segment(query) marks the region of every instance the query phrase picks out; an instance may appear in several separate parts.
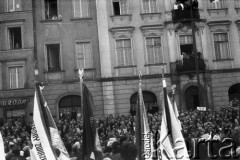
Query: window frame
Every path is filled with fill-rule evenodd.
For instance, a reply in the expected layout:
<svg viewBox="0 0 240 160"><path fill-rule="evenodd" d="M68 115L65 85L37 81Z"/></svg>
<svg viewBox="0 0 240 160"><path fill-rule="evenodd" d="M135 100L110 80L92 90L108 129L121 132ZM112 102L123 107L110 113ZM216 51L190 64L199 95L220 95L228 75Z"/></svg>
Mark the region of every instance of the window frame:
<svg viewBox="0 0 240 160"><path fill-rule="evenodd" d="M163 64L164 62L163 48L162 45L162 36L146 36L145 39L145 54L147 63L145 64ZM163 58L161 59L163 60L158 60L161 62L158 62L150 63L148 58L149 52L148 54L147 40L148 38L152 38L152 39L156 38L160 38L160 49L161 53L159 54L162 54L158 56Z"/></svg>
<svg viewBox="0 0 240 160"><path fill-rule="evenodd" d="M130 4L129 0L123 0L126 1L126 13L121 13L122 11L120 2L121 3L120 1L124 1L122 0L112 0L111 4L112 6L112 15L115 16L129 15L130 13L129 14L130 10L129 12L130 8ZM119 3L119 10L120 14L118 15L115 14L115 11L113 3L114 3L117 2Z"/></svg>
<svg viewBox="0 0 240 160"><path fill-rule="evenodd" d="M6 49L9 50L19 50L24 49L24 37L22 36L24 36L23 32L24 34L23 28L24 30L23 25L23 23L22 22L20 23L16 23L4 24L6 25L5 29L6 37L6 43L7 41L6 45ZM15 27L20 27L21 29L21 48L17 49L11 49L10 44L10 37L9 28L17 28Z"/></svg>
<svg viewBox="0 0 240 160"><path fill-rule="evenodd" d="M46 0L42 0L42 6L43 10L42 11L42 15L44 20L58 20L60 15L61 15L59 11L60 11L59 8L59 0L55 0L57 1L57 18L55 19L52 18L54 17L48 18L46 18L46 7L45 9L46 4Z"/></svg>
<svg viewBox="0 0 240 160"><path fill-rule="evenodd" d="M45 68L46 72L54 72L52 73L57 72L63 71L62 56L62 50L61 46L62 46L61 42L47 42L49 43L45 43L44 46L44 51L45 55L44 53L45 57ZM60 69L56 71L49 71L48 68L49 70L48 65L48 54L47 45L55 45L58 44L59 46L59 63Z"/></svg>
<svg viewBox="0 0 240 160"><path fill-rule="evenodd" d="M17 0L12 0L13 1L13 10L10 10L9 5L9 1L12 1L10 0L7 0L7 4L5 5L7 5L6 9L7 7L7 12L13 12L22 11L22 0L19 0L20 2L19 6L20 4L19 10L16 9L16 4L17 6L16 1Z"/></svg>
<svg viewBox="0 0 240 160"><path fill-rule="evenodd" d="M213 42L214 57L215 60L220 60L231 59L231 50L230 45L231 47L230 43L230 39L229 34L228 32L213 32L212 35L212 40L213 38L212 44ZM226 58L222 58L222 52L221 50L220 57L221 58L217 58L216 54L215 43L216 43L214 38L214 34L224 34L222 33L227 34L227 38L228 42L227 40L227 46L228 52L226 56ZM222 41L220 42L224 42L226 41Z"/></svg>
<svg viewBox="0 0 240 160"><path fill-rule="evenodd" d="M92 62L92 66L90 68L86 68L86 63L85 59L86 61L85 55L83 55L84 67L84 69L93 69L94 67L94 58L93 54L92 41L90 40L86 40L80 41L82 40L78 40L76 41L75 42L75 58L76 60L75 61L76 65L75 65L77 69L81 69L79 67L78 60L78 56L76 48L78 43L80 44L83 43L89 43L90 47L90 49L89 49L91 54Z"/></svg>
<svg viewBox="0 0 240 160"><path fill-rule="evenodd" d="M141 13L144 14L148 14L159 13L160 12L159 9L159 0L156 0L156 4L155 11L152 11L151 5L151 1L154 1L152 0L141 0ZM147 2L148 4L148 11L147 13L144 9L144 2L142 1L149 1Z"/></svg>
<svg viewBox="0 0 240 160"><path fill-rule="evenodd" d="M116 38L114 42L115 42L115 51L117 66L120 67L134 66L134 62L133 49L133 45L132 38L125 37L123 38ZM131 60L131 64L125 65L127 64L123 65L119 65L119 60L117 50L117 41L120 40L129 40L130 41L131 49L130 47L132 62ZM126 59L124 59L124 63L126 63ZM124 53L124 57L127 57L125 55Z"/></svg>
<svg viewBox="0 0 240 160"><path fill-rule="evenodd" d="M7 73L7 89L10 90L24 89L26 84L26 73L25 69L26 71L25 61L16 61L12 62L8 62L6 63ZM10 75L11 77L10 72L10 68L15 68L18 67L22 67L23 69L23 73L20 75L24 76L22 77L23 83L22 85L24 86L16 88L11 89L11 83L10 78L11 80Z"/></svg>
<svg viewBox="0 0 240 160"><path fill-rule="evenodd" d="M214 9L212 10L217 9L224 9L228 8L227 3L227 1L225 0L219 0L219 2L217 2L211 3L209 0L208 4L209 3L208 9Z"/></svg>
<svg viewBox="0 0 240 160"><path fill-rule="evenodd" d="M90 4L91 4L89 0L84 0L87 1L88 3L88 8L87 12L88 10L87 16L83 16L82 2L83 0L72 0L72 5L73 11L72 9L73 15L73 17L76 18L90 18L91 16ZM76 5L75 1L79 1L80 7L80 16L76 16L76 11L75 8L76 10L75 5Z"/></svg>

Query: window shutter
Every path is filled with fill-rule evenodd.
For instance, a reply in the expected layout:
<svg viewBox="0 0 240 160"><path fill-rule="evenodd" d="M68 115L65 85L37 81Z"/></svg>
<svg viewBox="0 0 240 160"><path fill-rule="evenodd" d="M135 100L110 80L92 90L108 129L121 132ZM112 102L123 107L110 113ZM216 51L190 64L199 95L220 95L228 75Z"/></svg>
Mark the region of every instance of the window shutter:
<svg viewBox="0 0 240 160"><path fill-rule="evenodd" d="M93 59L92 55L89 41L88 43L84 43L84 67L87 68L93 68L93 60L92 57Z"/></svg>
<svg viewBox="0 0 240 160"><path fill-rule="evenodd" d="M16 87L16 68L9 68L10 80L10 89L15 89Z"/></svg>
<svg viewBox="0 0 240 160"><path fill-rule="evenodd" d="M80 68L84 68L84 62L83 47L83 43L76 43L76 49L77 63L77 68L79 69Z"/></svg>
<svg viewBox="0 0 240 160"><path fill-rule="evenodd" d="M89 0L81 0L81 7L82 13L82 17L89 17Z"/></svg>

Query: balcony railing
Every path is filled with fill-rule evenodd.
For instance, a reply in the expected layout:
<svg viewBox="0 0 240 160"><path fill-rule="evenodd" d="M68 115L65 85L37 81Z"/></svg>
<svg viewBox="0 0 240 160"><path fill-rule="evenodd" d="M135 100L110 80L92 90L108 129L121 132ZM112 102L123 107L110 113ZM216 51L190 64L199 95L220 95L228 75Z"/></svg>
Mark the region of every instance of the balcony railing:
<svg viewBox="0 0 240 160"><path fill-rule="evenodd" d="M178 10L172 10L172 20L174 21L178 21L191 20L191 10L189 9L180 10L182 9L176 9ZM198 9L193 9L192 12L193 16L193 19L200 19L200 15Z"/></svg>
<svg viewBox="0 0 240 160"><path fill-rule="evenodd" d="M177 60L175 63L175 67L171 69L175 70L173 71L179 73L183 72L196 71L196 63L195 56L191 55L188 56L190 57L184 58L181 60ZM198 61L199 71L205 71L206 67L206 63L205 65L204 59L200 58L198 58Z"/></svg>

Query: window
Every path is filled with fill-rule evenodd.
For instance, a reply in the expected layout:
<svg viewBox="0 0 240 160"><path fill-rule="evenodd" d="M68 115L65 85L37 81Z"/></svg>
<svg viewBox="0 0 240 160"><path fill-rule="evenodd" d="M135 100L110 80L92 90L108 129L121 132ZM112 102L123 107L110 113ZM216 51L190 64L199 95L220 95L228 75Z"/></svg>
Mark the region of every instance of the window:
<svg viewBox="0 0 240 160"><path fill-rule="evenodd" d="M76 47L77 63L77 67L80 68L93 68L93 59L91 50L91 46L90 42L78 42L76 43Z"/></svg>
<svg viewBox="0 0 240 160"><path fill-rule="evenodd" d="M24 75L23 66L17 66L13 67L10 67L8 68L9 70L10 89L24 88Z"/></svg>
<svg viewBox="0 0 240 160"><path fill-rule="evenodd" d="M240 8L240 0L235 0L235 8Z"/></svg>
<svg viewBox="0 0 240 160"><path fill-rule="evenodd" d="M21 1L22 0L8 0L8 12L21 11L22 10Z"/></svg>
<svg viewBox="0 0 240 160"><path fill-rule="evenodd" d="M128 5L128 1L126 0L113 0L113 11L114 15L124 15L128 14L128 7L129 9Z"/></svg>
<svg viewBox="0 0 240 160"><path fill-rule="evenodd" d="M118 61L118 66L126 66L133 65L132 57L131 44L131 40L129 39L119 39L121 40L116 40L116 49Z"/></svg>
<svg viewBox="0 0 240 160"><path fill-rule="evenodd" d="M226 4L226 0L220 0L216 1L212 3L209 1L210 5L210 9L222 9L227 8Z"/></svg>
<svg viewBox="0 0 240 160"><path fill-rule="evenodd" d="M8 28L9 42L9 48L13 50L14 49L21 49L22 47L22 40L21 27L10 27L12 28Z"/></svg>
<svg viewBox="0 0 240 160"><path fill-rule="evenodd" d="M57 0L45 0L45 19L57 19L58 17L58 5Z"/></svg>
<svg viewBox="0 0 240 160"><path fill-rule="evenodd" d="M193 39L192 35L181 35L179 36L180 42L180 48L182 56L184 54L190 55L191 53L192 55L193 47Z"/></svg>
<svg viewBox="0 0 240 160"><path fill-rule="evenodd" d="M145 13L156 13L157 11L157 1L159 0L142 0L142 12Z"/></svg>
<svg viewBox="0 0 240 160"><path fill-rule="evenodd" d="M159 37L149 37L147 38L146 39L146 44L147 52L147 56L148 64L163 63L163 59L161 45L161 38Z"/></svg>
<svg viewBox="0 0 240 160"><path fill-rule="evenodd" d="M73 0L74 4L74 17L84 18L85 17L90 17L89 4L89 0Z"/></svg>
<svg viewBox="0 0 240 160"><path fill-rule="evenodd" d="M214 44L215 52L215 56L217 60L220 59L226 59L230 58L229 51L228 36L228 34L226 33L215 33L213 34L214 38Z"/></svg>
<svg viewBox="0 0 240 160"><path fill-rule="evenodd" d="M48 67L48 71L52 72L61 70L60 65L60 45L58 44L49 44L45 47L47 48L47 53Z"/></svg>

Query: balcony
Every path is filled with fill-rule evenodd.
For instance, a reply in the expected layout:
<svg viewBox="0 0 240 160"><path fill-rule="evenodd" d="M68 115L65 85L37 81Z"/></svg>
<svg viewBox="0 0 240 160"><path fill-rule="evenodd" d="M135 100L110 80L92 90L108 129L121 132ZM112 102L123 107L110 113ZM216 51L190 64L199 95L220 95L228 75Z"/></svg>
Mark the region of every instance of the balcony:
<svg viewBox="0 0 240 160"><path fill-rule="evenodd" d="M172 10L172 19L174 22L185 21L191 21L191 10L189 9L183 9L185 10L179 9L175 9L177 10ZM193 9L192 12L194 21L195 20L200 20L200 16L199 11L198 9Z"/></svg>
<svg viewBox="0 0 240 160"><path fill-rule="evenodd" d="M195 56L191 55L187 56L189 57L185 57L181 60L177 60L177 61L172 63L171 65L171 69L173 73L177 73L190 72L195 72L196 70L196 63ZM200 57L198 60L199 67L199 71L205 71L206 69L206 65L204 61L205 60Z"/></svg>

